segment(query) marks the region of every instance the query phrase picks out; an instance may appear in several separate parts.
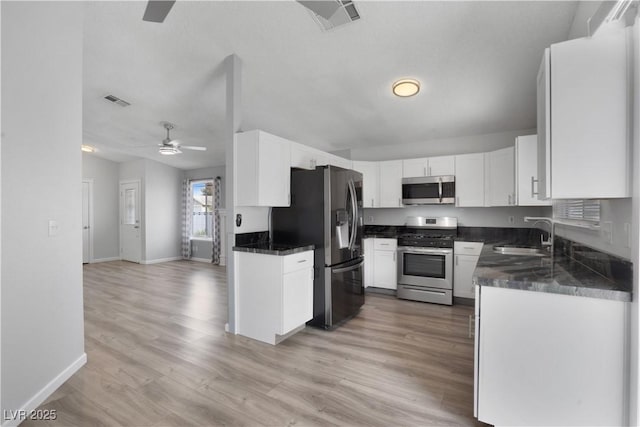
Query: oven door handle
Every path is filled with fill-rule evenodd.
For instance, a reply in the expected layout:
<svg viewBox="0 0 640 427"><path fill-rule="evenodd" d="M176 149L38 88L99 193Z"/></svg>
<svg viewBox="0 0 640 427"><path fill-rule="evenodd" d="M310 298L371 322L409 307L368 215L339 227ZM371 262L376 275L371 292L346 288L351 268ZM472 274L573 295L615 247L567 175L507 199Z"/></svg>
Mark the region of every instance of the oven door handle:
<svg viewBox="0 0 640 427"><path fill-rule="evenodd" d="M398 251L400 253L420 254L449 255L453 255L453 249L429 249L399 248Z"/></svg>

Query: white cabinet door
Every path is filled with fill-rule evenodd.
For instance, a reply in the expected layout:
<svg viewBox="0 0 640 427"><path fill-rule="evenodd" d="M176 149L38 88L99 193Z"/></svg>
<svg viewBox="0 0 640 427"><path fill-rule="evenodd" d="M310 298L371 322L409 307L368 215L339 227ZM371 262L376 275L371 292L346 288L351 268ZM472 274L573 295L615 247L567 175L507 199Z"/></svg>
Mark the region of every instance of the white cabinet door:
<svg viewBox="0 0 640 427"><path fill-rule="evenodd" d="M626 302L483 286L480 291L478 369L478 420L495 425L624 425L625 371Z"/></svg>
<svg viewBox="0 0 640 427"><path fill-rule="evenodd" d="M479 256L463 255L454 255L454 280L453 295L456 297L471 298L475 298L475 290L472 282L473 274L479 258Z"/></svg>
<svg viewBox="0 0 640 427"><path fill-rule="evenodd" d="M485 205L484 166L484 153L467 154L455 156L456 202L456 206L461 207L481 207Z"/></svg>
<svg viewBox="0 0 640 427"><path fill-rule="evenodd" d="M550 104L551 100L550 89L550 49L546 48L544 52L542 60L537 77L537 146L538 194L539 200L545 200L551 198L551 137L550 133L551 129L550 117L551 109Z"/></svg>
<svg viewBox="0 0 640 427"><path fill-rule="evenodd" d="M489 185L488 194L489 206L510 206L515 205L515 179L514 172L515 166L514 151L514 147L509 147L504 149L494 151L489 154Z"/></svg>
<svg viewBox="0 0 640 427"><path fill-rule="evenodd" d="M413 177L417 177L428 176L428 158L418 158L414 159L408 159L402 160L402 177L406 177L408 178Z"/></svg>
<svg viewBox="0 0 640 427"><path fill-rule="evenodd" d="M516 138L515 154L516 156L516 182L517 204L521 206L551 205L551 200L542 200L538 199L539 188L537 156L538 152L538 142L537 135L529 135L527 136L521 136Z"/></svg>
<svg viewBox="0 0 640 427"><path fill-rule="evenodd" d="M581 38L551 45L550 51L551 67L551 194L554 199L591 198L619 198L630 197L630 177L631 173L628 118L630 93L627 54L627 28L605 28L592 37Z"/></svg>
<svg viewBox="0 0 640 427"><path fill-rule="evenodd" d="M402 160L395 160L391 161L387 161L379 162L379 177L380 199L380 207L402 207L402 184L403 164Z"/></svg>
<svg viewBox="0 0 640 427"><path fill-rule="evenodd" d="M360 161L353 161L353 169L363 174L363 207L367 208L380 207L379 184L379 167L378 162Z"/></svg>
<svg viewBox="0 0 640 427"><path fill-rule="evenodd" d="M329 155L329 164L346 169L352 169L353 167L353 163L351 160L338 156L330 154Z"/></svg>
<svg viewBox="0 0 640 427"><path fill-rule="evenodd" d="M311 320L313 316L313 268L307 268L283 275L282 288L282 326L280 331L280 335L285 334Z"/></svg>
<svg viewBox="0 0 640 427"><path fill-rule="evenodd" d="M373 286L382 288L397 290L397 264L396 251L374 250L374 281Z"/></svg>
<svg viewBox="0 0 640 427"><path fill-rule="evenodd" d="M373 286L374 264L374 238L367 238L363 239L365 264L364 267L364 287Z"/></svg>
<svg viewBox="0 0 640 427"><path fill-rule="evenodd" d="M258 130L236 134L234 164L236 206L290 206L290 141Z"/></svg>
<svg viewBox="0 0 640 427"><path fill-rule="evenodd" d="M438 157L430 157L428 160L428 167L427 171L429 176L451 175L455 175L455 156L440 156Z"/></svg>

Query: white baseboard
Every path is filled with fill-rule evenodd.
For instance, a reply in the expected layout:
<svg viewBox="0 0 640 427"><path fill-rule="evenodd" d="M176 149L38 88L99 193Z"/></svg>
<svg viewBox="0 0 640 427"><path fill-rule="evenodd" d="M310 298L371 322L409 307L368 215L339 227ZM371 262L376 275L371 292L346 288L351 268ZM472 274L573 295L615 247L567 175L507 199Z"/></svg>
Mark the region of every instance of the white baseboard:
<svg viewBox="0 0 640 427"><path fill-rule="evenodd" d="M20 408L15 412L16 414L23 413L29 414L29 412L34 410L46 400L50 396L66 381L84 365L87 361L87 356L84 352L79 358L66 368L30 399ZM17 418L6 420L2 423L1 427L14 427L19 425L24 420Z"/></svg>
<svg viewBox="0 0 640 427"><path fill-rule="evenodd" d="M192 257L187 260L193 261L205 263L210 263L212 262L211 259L197 258Z"/></svg>
<svg viewBox="0 0 640 427"><path fill-rule="evenodd" d="M180 257L169 257L171 258L166 258L147 260L142 260L141 259L140 264L154 264L166 262L181 260L184 258Z"/></svg>
<svg viewBox="0 0 640 427"><path fill-rule="evenodd" d="M94 259L89 263L100 263L104 262L117 261L122 259L119 257L110 257L108 258L104 258Z"/></svg>

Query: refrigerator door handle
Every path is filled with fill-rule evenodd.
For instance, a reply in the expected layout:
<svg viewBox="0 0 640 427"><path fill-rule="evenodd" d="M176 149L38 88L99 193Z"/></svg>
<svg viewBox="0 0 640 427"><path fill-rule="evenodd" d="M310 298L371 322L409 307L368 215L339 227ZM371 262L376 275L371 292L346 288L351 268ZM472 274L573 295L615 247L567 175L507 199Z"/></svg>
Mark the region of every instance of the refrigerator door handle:
<svg viewBox="0 0 640 427"><path fill-rule="evenodd" d="M357 208L356 195L353 180L350 179L348 183L349 193L350 193L352 214L351 233L349 243L349 249L352 250L356 240L357 224Z"/></svg>
<svg viewBox="0 0 640 427"><path fill-rule="evenodd" d="M332 274L342 273L358 269L364 264L364 259L355 264L350 266L334 269L330 270Z"/></svg>

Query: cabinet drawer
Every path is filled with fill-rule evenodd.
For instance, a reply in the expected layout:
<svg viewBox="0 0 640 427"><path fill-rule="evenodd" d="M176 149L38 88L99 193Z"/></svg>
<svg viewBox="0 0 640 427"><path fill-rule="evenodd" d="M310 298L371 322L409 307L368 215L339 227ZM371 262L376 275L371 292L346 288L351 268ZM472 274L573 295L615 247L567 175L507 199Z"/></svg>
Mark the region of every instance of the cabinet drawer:
<svg viewBox="0 0 640 427"><path fill-rule="evenodd" d="M483 242L462 242L456 241L458 242L454 242L454 255L480 255L483 247Z"/></svg>
<svg viewBox="0 0 640 427"><path fill-rule="evenodd" d="M384 238L377 238L375 239L374 240L374 249L377 250L396 250L397 248L397 241L396 239Z"/></svg>
<svg viewBox="0 0 640 427"><path fill-rule="evenodd" d="M287 255L283 257L283 272L284 274L302 269L309 268L313 267L313 257L314 251L305 251L297 254Z"/></svg>

